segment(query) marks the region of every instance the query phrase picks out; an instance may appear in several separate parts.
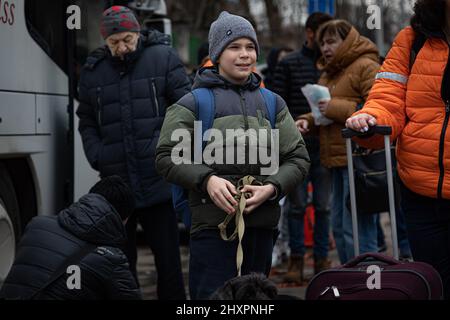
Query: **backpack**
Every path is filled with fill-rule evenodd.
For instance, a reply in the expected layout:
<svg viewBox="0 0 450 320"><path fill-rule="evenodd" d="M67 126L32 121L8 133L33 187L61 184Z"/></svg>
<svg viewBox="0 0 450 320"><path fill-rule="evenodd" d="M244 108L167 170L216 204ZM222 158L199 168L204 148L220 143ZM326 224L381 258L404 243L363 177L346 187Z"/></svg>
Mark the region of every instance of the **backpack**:
<svg viewBox="0 0 450 320"><path fill-rule="evenodd" d="M215 114L215 101L213 91L207 88L199 88L193 90L191 93L193 94L195 102L195 111L197 120L202 122L202 132L195 135L195 137L201 139L206 131L211 128L212 128ZM171 192L172 190L172 197L173 207L176 214L182 217L182 219L187 229L190 229L190 224L191 214L188 202L188 192L182 187L178 185L172 185ZM272 129L275 128L276 116L276 97L274 93L267 89L263 88L259 88L267 109ZM202 141L202 143L194 143L194 153L202 151L206 145L206 141ZM202 150L196 150L195 145L202 146Z"/></svg>

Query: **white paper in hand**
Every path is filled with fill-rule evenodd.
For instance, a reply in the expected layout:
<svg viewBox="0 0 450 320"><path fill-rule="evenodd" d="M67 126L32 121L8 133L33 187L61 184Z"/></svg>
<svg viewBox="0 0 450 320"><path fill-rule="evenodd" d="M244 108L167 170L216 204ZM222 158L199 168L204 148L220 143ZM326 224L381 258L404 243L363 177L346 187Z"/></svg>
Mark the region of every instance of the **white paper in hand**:
<svg viewBox="0 0 450 320"><path fill-rule="evenodd" d="M310 106L314 120L315 125L320 125L325 126L333 123L333 120L327 118L321 114L318 106L318 102L323 99L331 99L330 93L327 87L315 84L308 84L301 88L302 92L306 98Z"/></svg>

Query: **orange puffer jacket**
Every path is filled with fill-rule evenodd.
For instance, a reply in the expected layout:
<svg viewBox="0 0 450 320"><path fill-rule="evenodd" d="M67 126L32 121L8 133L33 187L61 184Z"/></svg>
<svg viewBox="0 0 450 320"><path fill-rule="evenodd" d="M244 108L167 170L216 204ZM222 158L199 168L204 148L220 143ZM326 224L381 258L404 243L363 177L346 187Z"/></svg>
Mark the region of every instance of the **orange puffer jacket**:
<svg viewBox="0 0 450 320"><path fill-rule="evenodd" d="M392 126L393 130L391 141L398 138L397 147L398 172L405 185L414 192L429 197L450 199L450 138L447 129L450 113L450 70L448 70L449 46L445 39L445 34L429 37L420 51L410 73L409 66L410 53L415 37L415 32L410 26L400 32L396 38L377 77L368 99L362 110L356 113L368 113L375 117L379 125L387 125ZM382 137L373 137L368 139L357 139L358 144L371 148L383 148Z"/></svg>

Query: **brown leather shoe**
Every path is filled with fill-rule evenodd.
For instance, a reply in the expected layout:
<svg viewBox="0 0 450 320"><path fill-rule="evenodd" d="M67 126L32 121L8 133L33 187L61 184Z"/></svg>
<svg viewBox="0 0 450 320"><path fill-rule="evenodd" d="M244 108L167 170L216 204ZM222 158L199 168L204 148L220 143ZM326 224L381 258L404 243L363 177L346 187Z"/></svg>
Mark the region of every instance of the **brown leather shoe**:
<svg viewBox="0 0 450 320"><path fill-rule="evenodd" d="M304 280L303 273L304 261L304 257L300 255L296 255L294 254L290 256L288 265L288 269L287 273L283 276L283 281L286 282L292 282L300 284L302 284L303 280Z"/></svg>
<svg viewBox="0 0 450 320"><path fill-rule="evenodd" d="M314 260L314 273L316 274L320 273L320 272L331 268L331 261L327 258L320 258Z"/></svg>

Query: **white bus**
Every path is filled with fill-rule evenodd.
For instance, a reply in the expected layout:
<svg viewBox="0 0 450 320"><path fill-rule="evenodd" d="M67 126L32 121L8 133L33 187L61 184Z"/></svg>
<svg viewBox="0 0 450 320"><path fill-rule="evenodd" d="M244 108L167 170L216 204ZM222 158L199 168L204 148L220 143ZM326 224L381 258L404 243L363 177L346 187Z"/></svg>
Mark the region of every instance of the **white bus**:
<svg viewBox="0 0 450 320"><path fill-rule="evenodd" d="M88 191L98 178L97 173L91 169L85 158L77 128L77 119L74 115L77 106L76 99L76 83L81 67L90 51L103 44L99 29L101 13L107 7L113 4L124 4L128 1L54 0L0 0L0 287L9 270L14 258L16 244L26 224L36 215L50 215L56 213ZM152 7L165 9L165 1L135 1L135 9L141 10L140 15L144 24L162 25L167 33L167 18L149 19L147 15L156 13ZM81 10L81 30L69 31L65 25L71 14L66 12L70 5L78 5Z"/></svg>
<svg viewBox="0 0 450 320"><path fill-rule="evenodd" d="M84 155L75 114L76 106L76 83L81 67L89 52L104 44L100 32L100 17L104 9L114 4L125 4L129 1L95 0L0 0L0 287L10 268L14 258L15 248L25 226L33 216L54 214L86 193L98 178L98 174L91 169ZM129 6L137 10L143 25L155 27L170 34L170 20L164 18L166 11L164 0L146 0L133 2ZM81 10L81 30L71 31L67 30L66 23L72 12L67 13L67 7L77 5Z"/></svg>
<svg viewBox="0 0 450 320"><path fill-rule="evenodd" d="M69 64L71 53L68 32L65 28L67 1L29 0L0 1L0 202L0 284L7 274L14 257L15 245L28 221L34 216L40 214L54 214L74 200L74 183L77 179L77 192L82 192L96 177L86 164L84 158L74 160L74 134L71 123L73 110L69 97ZM91 177L84 186L79 183L84 173ZM80 174L75 168L83 169ZM78 149L75 154L82 155Z"/></svg>

